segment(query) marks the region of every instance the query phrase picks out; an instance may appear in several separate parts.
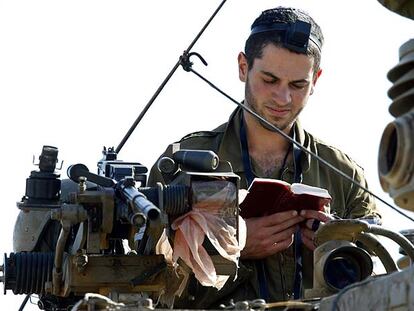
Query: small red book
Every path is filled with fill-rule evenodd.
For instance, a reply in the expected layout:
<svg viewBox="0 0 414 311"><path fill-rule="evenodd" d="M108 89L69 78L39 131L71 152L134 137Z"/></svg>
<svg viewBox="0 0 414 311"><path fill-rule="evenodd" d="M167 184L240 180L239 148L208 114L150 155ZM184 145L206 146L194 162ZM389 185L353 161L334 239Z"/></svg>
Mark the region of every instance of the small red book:
<svg viewBox="0 0 414 311"><path fill-rule="evenodd" d="M298 212L303 209L324 211L324 206L331 202L331 197L326 189L320 188L298 183L290 184L282 180L261 178L255 178L249 188L246 196L240 205L240 215L244 218L248 218L264 216L279 212L291 210L297 210Z"/></svg>

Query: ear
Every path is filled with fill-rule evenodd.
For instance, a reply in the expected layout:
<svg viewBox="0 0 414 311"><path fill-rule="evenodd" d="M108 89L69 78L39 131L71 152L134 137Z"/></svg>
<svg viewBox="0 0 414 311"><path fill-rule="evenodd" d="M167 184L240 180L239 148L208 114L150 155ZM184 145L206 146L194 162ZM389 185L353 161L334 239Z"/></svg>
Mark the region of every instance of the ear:
<svg viewBox="0 0 414 311"><path fill-rule="evenodd" d="M322 69L319 69L315 75L313 79L312 85L310 93L310 95L312 95L314 91L314 87L315 87L317 81L322 73Z"/></svg>
<svg viewBox="0 0 414 311"><path fill-rule="evenodd" d="M244 53L242 52L241 51L238 55L238 60L239 74L239 78L242 82L246 82L247 78L248 69L248 65L246 57Z"/></svg>

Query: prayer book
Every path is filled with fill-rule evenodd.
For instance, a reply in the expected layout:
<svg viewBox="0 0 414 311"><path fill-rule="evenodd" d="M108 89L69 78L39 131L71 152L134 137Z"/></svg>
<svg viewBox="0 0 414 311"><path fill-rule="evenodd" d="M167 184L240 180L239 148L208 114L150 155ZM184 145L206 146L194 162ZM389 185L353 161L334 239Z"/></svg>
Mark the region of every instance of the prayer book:
<svg viewBox="0 0 414 311"><path fill-rule="evenodd" d="M240 204L240 214L244 219L255 217L259 217L290 210L295 210L299 211L304 209L313 210L324 211L324 206L331 202L331 197L326 189L321 188L299 183L295 183L291 184L282 180L261 178L255 178L250 186L244 199Z"/></svg>

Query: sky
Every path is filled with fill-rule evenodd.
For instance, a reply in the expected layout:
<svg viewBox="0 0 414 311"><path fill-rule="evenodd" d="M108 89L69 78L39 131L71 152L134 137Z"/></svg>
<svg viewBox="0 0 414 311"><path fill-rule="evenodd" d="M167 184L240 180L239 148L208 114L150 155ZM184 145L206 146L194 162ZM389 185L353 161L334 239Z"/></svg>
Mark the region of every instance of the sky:
<svg viewBox="0 0 414 311"><path fill-rule="evenodd" d="M84 163L94 172L103 146L117 146L142 109L220 2L216 0L200 1L181 0L123 1L90 0L58 1L20 1L0 0L0 140L3 150L0 154L1 172L0 185L2 201L0 251L7 253L11 252L14 221L18 213L16 203L24 195L26 179L34 168L31 157L39 155L43 144L59 147L59 160L63 160L62 176L66 178L66 169L69 164ZM252 22L263 10L280 5L287 5L304 9L310 13L322 28L325 38L322 60L323 73L300 119L306 129L326 142L340 148L364 168L371 190L392 204L391 199L381 189L378 181L377 160L380 139L385 126L394 119L387 113L390 101L386 94L391 84L386 78L387 72L398 63L398 48L413 36L414 22L390 12L375 0L326 1L322 0L261 1L229 0L192 50L204 56L209 65L206 67L194 58L194 68L239 101L243 99L244 85L238 80L237 55L242 50ZM119 159L140 162L149 168L167 145L194 131L209 130L226 121L235 105L191 74L179 68L120 152ZM396 230L412 228L412 223L378 203L384 217L384 226ZM0 295L0 303L16 310L23 296L14 297L10 291L6 296Z"/></svg>

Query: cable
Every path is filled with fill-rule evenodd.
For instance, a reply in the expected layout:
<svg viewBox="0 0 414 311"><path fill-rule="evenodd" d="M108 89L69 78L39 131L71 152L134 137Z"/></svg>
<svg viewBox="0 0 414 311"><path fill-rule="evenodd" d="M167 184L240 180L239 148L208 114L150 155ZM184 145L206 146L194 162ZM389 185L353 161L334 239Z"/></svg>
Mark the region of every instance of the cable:
<svg viewBox="0 0 414 311"><path fill-rule="evenodd" d="M153 103L175 72L181 63L181 57L168 74L151 98L135 121L117 147L115 151L118 154L137 126ZM193 40L183 54L188 54L192 48L204 32L214 18L220 10L227 0L223 0L215 11Z"/></svg>
<svg viewBox="0 0 414 311"><path fill-rule="evenodd" d="M311 156L326 166L334 172L343 178L351 182L355 185L371 195L386 205L410 220L414 222L414 219L390 204L375 194L365 187L360 184L352 178L341 171L325 160L323 159L313 152L305 148L298 142L294 140L288 135L278 128L253 111L248 107L234 99L211 82L189 66L187 62L182 66L185 66L185 70L193 73L205 82L214 89L244 110L248 112L259 120L264 123L273 130L295 145L303 151ZM189 61L188 59L185 61Z"/></svg>
<svg viewBox="0 0 414 311"><path fill-rule="evenodd" d="M392 240L399 245L410 258L412 263L414 263L414 247L412 243L404 236L400 233L394 232L381 227L381 226L374 225L370 225L368 231L371 233L384 236Z"/></svg>
<svg viewBox="0 0 414 311"><path fill-rule="evenodd" d="M347 180L374 197L384 204L408 219L414 222L414 219L403 212L396 207L390 204L357 182L352 178L341 171L311 151L306 149L299 143L294 140L282 131L273 125L249 108L235 100L197 72L192 69L192 64L189 60L190 55L197 55L203 62L206 66L206 63L198 53L190 53L190 51L214 18L227 0L223 0L218 7L187 48L167 76L163 81L151 98L117 147L115 151L118 154L134 130L163 89L180 65L187 71L192 72L221 94L252 115L268 126L273 130L295 145L303 151L311 156L343 178Z"/></svg>
<svg viewBox="0 0 414 311"><path fill-rule="evenodd" d="M377 256L380 260L385 269L388 274L393 272L398 271L398 267L390 254L377 238L374 234L361 232L356 236L356 240L360 242L364 245Z"/></svg>
<svg viewBox="0 0 414 311"><path fill-rule="evenodd" d="M28 300L29 300L31 295L29 293L24 299L19 309L18 310L18 311L22 311L26 305Z"/></svg>

